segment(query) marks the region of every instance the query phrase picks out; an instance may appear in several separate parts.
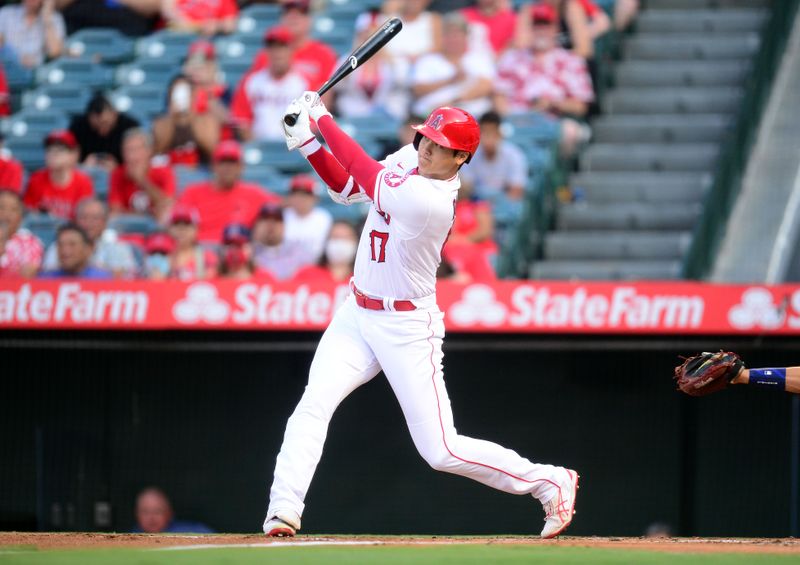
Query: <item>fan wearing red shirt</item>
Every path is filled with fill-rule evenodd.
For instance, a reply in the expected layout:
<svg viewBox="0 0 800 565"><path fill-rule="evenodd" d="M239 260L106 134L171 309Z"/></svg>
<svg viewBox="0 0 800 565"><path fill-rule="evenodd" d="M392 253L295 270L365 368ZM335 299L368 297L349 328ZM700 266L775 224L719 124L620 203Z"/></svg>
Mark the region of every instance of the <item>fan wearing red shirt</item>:
<svg viewBox="0 0 800 565"><path fill-rule="evenodd" d="M237 141L228 140L220 143L214 151L212 168L213 176L212 180L191 185L185 189L179 200L179 204L196 209L200 216L199 234L198 239L203 242L220 243L225 225L231 223L252 224L262 206L267 203L280 203L280 197L263 189L257 185L240 181L243 167L241 147Z"/></svg>
<svg viewBox="0 0 800 565"><path fill-rule="evenodd" d="M293 39L290 45L292 52L292 68L304 75L309 82L309 90L317 90L330 76L333 71L337 61L337 54L331 47L324 43L311 38L310 34L312 23L309 0L289 0L282 3L283 10L279 24L287 29L292 33ZM269 57L267 50L262 50L255 57L249 72L253 72L268 67Z"/></svg>
<svg viewBox="0 0 800 565"><path fill-rule="evenodd" d="M478 0L477 5L463 8L461 12L470 24L483 24L487 30L488 39L495 53L498 54L510 46L514 36L516 25L516 13L502 0Z"/></svg>
<svg viewBox="0 0 800 565"><path fill-rule="evenodd" d="M151 214L159 220L165 220L171 206L176 184L175 174L169 166L152 166L151 162L153 155L151 135L143 129L133 128L125 132L122 143L122 151L123 163L115 168L110 177L110 189L108 201L112 213L124 213Z"/></svg>
<svg viewBox="0 0 800 565"><path fill-rule="evenodd" d="M210 37L220 33L225 34L234 32L238 15L238 7L235 0L163 0L162 15L170 27L177 30L196 32Z"/></svg>
<svg viewBox="0 0 800 565"><path fill-rule="evenodd" d="M23 201L27 208L71 220L74 215L75 207L80 200L94 195L93 185L90 177L77 169L79 149L75 136L68 130L54 130L44 140L45 154L45 168L33 173L28 182Z"/></svg>
<svg viewBox="0 0 800 565"><path fill-rule="evenodd" d="M0 132L0 189L8 189L20 194L22 193L22 188L24 172L23 165L17 160L12 157L9 152L3 149L4 137Z"/></svg>

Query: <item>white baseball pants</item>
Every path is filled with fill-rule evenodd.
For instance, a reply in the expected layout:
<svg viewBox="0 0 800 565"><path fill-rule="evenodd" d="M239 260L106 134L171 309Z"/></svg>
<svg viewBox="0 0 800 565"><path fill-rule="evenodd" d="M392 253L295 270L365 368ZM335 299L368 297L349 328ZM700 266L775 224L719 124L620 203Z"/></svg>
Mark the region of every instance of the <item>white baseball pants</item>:
<svg viewBox="0 0 800 565"><path fill-rule="evenodd" d="M321 456L329 422L337 406L355 389L370 380L383 369L403 412L414 443L421 456L435 469L468 477L497 489L514 494L530 494L544 502L556 494L558 467L533 463L510 450L493 443L459 435L454 427L452 410L444 382L442 366L443 315L437 308L407 312L376 311L359 308L351 295L339 309L320 341L310 369L309 381L302 398L288 422L277 462L270 494L268 518L282 511L292 511L302 517L305 496Z"/></svg>

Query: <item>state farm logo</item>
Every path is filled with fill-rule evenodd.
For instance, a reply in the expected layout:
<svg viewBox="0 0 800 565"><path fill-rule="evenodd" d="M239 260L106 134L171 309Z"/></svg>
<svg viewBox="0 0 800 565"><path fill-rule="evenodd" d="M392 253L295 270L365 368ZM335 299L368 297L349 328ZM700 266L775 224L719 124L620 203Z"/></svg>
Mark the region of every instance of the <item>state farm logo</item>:
<svg viewBox="0 0 800 565"><path fill-rule="evenodd" d="M756 287L746 290L742 295L741 302L730 309L728 315L728 320L733 327L744 330L759 327L766 329L774 329L783 325L786 315L786 309L775 304L772 293L768 289Z"/></svg>
<svg viewBox="0 0 800 565"><path fill-rule="evenodd" d="M482 285L471 285L464 290L461 300L453 305L449 311L449 316L457 325L466 326L480 324L491 327L497 326L503 323L506 317L507 310L506 306L497 300L494 290L490 286Z"/></svg>
<svg viewBox="0 0 800 565"><path fill-rule="evenodd" d="M210 324L219 324L225 322L229 316L230 308L229 304L218 296L218 290L214 285L203 282L191 284L187 289L185 298L177 302L173 307L173 315L178 322L185 324L193 324L201 321Z"/></svg>

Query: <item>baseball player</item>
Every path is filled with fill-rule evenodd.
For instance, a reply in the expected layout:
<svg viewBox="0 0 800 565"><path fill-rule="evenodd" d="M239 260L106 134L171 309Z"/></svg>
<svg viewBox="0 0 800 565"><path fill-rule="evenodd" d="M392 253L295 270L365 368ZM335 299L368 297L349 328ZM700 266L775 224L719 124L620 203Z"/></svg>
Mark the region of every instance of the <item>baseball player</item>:
<svg viewBox="0 0 800 565"><path fill-rule="evenodd" d="M457 434L442 370L443 314L436 304L435 283L442 250L453 222L460 167L471 159L479 144L479 126L471 115L458 108L442 107L433 111L423 125L416 126L415 141L378 163L338 127L316 92L306 92L287 108L287 113L299 115L294 126L285 126L287 148L301 151L327 185L332 198L343 205L368 200L372 203L358 246L350 295L338 310L318 345L310 370L308 385L286 428L283 443L276 464L264 532L270 536L292 536L300 529L305 497L322 452L328 424L337 406L347 395L383 370L398 400L417 451L434 469L464 476L509 493L533 496L542 503L546 515L542 538L558 536L572 521L579 474L566 468L532 462L497 444ZM310 118L315 121L331 152L323 148L310 131Z"/></svg>
<svg viewBox="0 0 800 565"><path fill-rule="evenodd" d="M731 385L751 385L761 388L798 394L800 390L800 366L788 367L748 368L737 353L721 350L717 352L705 352L685 358L683 363L674 368L674 376L679 390L691 396L704 396L724 389Z"/></svg>

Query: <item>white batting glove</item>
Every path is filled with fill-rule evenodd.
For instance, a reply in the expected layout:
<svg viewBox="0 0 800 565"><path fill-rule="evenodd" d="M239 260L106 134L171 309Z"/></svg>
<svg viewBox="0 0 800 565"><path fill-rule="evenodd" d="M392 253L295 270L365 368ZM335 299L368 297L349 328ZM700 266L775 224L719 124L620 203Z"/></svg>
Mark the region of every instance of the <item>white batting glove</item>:
<svg viewBox="0 0 800 565"><path fill-rule="evenodd" d="M343 196L343 194L335 191L330 188L327 188L331 200L339 204L348 206L353 204L370 201L369 197L365 194L360 192L357 192L348 196Z"/></svg>
<svg viewBox="0 0 800 565"><path fill-rule="evenodd" d="M286 108L285 115L292 114L296 116L296 121L294 125L289 127L282 118L282 123L287 147L290 151L302 146L311 139L314 138L310 128L309 111L295 100Z"/></svg>
<svg viewBox="0 0 800 565"><path fill-rule="evenodd" d="M326 116L332 116L322 101L318 93L313 91L307 91L297 100L300 105L307 109L309 115L314 121L318 122L321 117Z"/></svg>

